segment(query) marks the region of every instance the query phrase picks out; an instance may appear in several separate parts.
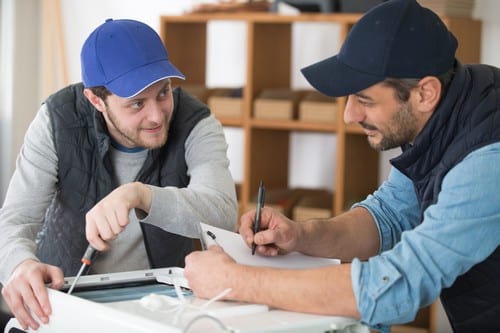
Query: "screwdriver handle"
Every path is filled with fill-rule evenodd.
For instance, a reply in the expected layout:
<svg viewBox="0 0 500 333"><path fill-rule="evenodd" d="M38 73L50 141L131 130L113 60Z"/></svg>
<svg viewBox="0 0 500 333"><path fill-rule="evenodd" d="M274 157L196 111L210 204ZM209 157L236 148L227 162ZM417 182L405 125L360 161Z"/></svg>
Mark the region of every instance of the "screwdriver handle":
<svg viewBox="0 0 500 333"><path fill-rule="evenodd" d="M81 260L82 263L88 266L91 264L93 256L96 251L91 245L89 245L86 250Z"/></svg>

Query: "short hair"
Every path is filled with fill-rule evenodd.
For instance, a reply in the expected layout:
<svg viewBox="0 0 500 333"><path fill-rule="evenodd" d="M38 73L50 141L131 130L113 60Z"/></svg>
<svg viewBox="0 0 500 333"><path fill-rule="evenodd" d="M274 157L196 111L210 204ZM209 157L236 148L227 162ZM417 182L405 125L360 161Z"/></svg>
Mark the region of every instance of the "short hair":
<svg viewBox="0 0 500 333"><path fill-rule="evenodd" d="M409 99L411 90L417 87L421 79L403 79L391 78L387 78L381 82L384 85L394 89L396 97L401 103L407 102ZM455 69L454 67L449 70L443 74L437 76L443 88L443 96L448 88L452 80L455 73Z"/></svg>
<svg viewBox="0 0 500 333"><path fill-rule="evenodd" d="M112 92L108 90L105 86L99 86L95 87L91 87L89 88L96 96L100 98L106 103L107 96L108 96L112 94Z"/></svg>

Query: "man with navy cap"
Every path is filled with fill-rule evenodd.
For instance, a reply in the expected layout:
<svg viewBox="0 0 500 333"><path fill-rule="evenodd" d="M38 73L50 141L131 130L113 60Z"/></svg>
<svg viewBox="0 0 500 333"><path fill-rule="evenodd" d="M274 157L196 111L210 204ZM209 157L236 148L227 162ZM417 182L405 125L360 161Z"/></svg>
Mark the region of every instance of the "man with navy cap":
<svg viewBox="0 0 500 333"><path fill-rule="evenodd" d="M411 322L419 309L430 304L440 297L454 332L500 332L500 204L498 192L500 182L500 69L485 65L463 65L454 57L458 42L437 15L412 0L390 0L372 9L354 25L338 54L303 69L302 73L317 90L331 97L348 96L343 118L346 123L358 123L363 129L372 148L383 150L400 147L402 154L391 160L392 168L388 178L375 192L343 214L329 219L312 219L302 223L295 222L269 208L262 209L261 231L253 235L254 211L242 215L239 232L249 247L255 241L258 254L271 256L296 250L309 255L343 259L342 264L326 268L290 271L242 266L235 263L218 246L204 252L195 252L186 257L185 273L196 295L208 298L230 287L227 298L265 304L288 310L355 317L378 331L388 331L390 325Z"/></svg>
<svg viewBox="0 0 500 333"><path fill-rule="evenodd" d="M109 19L89 35L81 49L82 83L70 85L50 96L43 104L28 130L0 215L0 280L3 285L2 295L23 328L37 329L39 325L30 311L44 323L48 322L51 310L44 284L50 283L53 288L61 288L64 276L75 276L81 265L80 260L89 244L99 252L88 273L104 273L184 265L184 256L193 250L193 239L200 236L200 222L212 223L220 228L233 229L237 218L237 207L234 183L228 168L227 147L222 126L204 104L180 89L173 89L171 78L184 79L183 75L169 60L167 52L158 34L150 27L138 21Z"/></svg>

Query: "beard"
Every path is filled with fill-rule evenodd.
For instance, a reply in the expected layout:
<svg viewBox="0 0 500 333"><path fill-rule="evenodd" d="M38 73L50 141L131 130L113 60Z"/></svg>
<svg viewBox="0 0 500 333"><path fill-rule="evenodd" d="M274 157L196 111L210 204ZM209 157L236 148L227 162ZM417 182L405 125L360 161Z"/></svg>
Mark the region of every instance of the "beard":
<svg viewBox="0 0 500 333"><path fill-rule="evenodd" d="M381 137L380 141L378 143L373 141L373 138L368 137L368 141L371 147L379 151L383 151L399 147L405 144L412 142L418 133L418 121L414 113L410 103L402 103L399 109L391 118L386 129L380 129L375 126L361 122L360 125L364 128L370 130L376 130L380 133Z"/></svg>
<svg viewBox="0 0 500 333"><path fill-rule="evenodd" d="M107 117L114 129L114 132L118 134L121 139L120 141L124 141L127 143L126 146L139 147L150 149L154 149L162 147L166 142L168 137L169 125L169 120L165 117L163 123L164 130L159 134L152 137L141 137L141 128L128 128L121 125L119 118L110 108L106 106L106 111ZM160 124L152 124L157 126Z"/></svg>

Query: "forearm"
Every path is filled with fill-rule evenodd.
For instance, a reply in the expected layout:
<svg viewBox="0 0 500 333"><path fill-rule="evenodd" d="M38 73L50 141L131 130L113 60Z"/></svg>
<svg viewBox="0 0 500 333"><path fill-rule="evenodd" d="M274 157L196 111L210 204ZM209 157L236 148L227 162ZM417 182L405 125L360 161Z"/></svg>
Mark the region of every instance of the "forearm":
<svg viewBox="0 0 500 333"><path fill-rule="evenodd" d="M149 186L152 192L152 197L151 208L148 216L143 216L140 222L150 223L162 228L165 230L188 237L196 238L199 237L199 223L202 222L233 231L235 227L237 216L237 210L236 201L232 195L217 191L201 191L197 189L168 187L164 188ZM230 189L234 192L234 187Z"/></svg>
<svg viewBox="0 0 500 333"><path fill-rule="evenodd" d="M312 219L301 223L300 234L298 238L297 250L309 255L338 258L344 261L350 261L355 257L364 259L377 254L379 247L379 232L371 215L365 208L358 207L335 217L328 219Z"/></svg>
<svg viewBox="0 0 500 333"><path fill-rule="evenodd" d="M231 286L231 292L229 296L237 300L253 303L263 303L273 307L292 311L360 318L351 284L350 271L350 263L312 270L283 270L236 265L227 270L225 276L230 280L227 285Z"/></svg>

